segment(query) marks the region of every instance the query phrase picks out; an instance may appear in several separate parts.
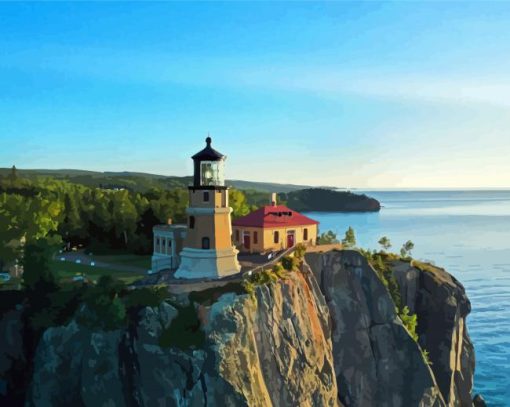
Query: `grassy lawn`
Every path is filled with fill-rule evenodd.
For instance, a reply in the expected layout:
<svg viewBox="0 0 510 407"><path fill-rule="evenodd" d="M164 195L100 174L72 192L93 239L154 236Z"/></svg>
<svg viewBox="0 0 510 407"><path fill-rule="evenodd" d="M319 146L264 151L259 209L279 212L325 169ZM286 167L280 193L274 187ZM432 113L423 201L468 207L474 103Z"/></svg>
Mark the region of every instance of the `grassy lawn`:
<svg viewBox="0 0 510 407"><path fill-rule="evenodd" d="M146 276L146 271L151 268L151 255L144 256L131 254L109 254L100 256L93 255L91 260L98 262L103 262L118 265L132 266L141 268L140 272L124 271L120 271L105 267L92 266L85 264L79 264L69 261L51 260L51 266L60 280L69 280L78 275L82 275L89 280L96 281L103 275L110 275L125 282L126 284L130 284L142 277ZM21 279L12 279L7 282L0 282L0 290L11 290L20 288Z"/></svg>
<svg viewBox="0 0 510 407"><path fill-rule="evenodd" d="M69 279L77 275L84 275L87 279L95 281L103 275L110 275L125 282L126 284L130 284L145 275L145 273L128 272L124 271L118 271L106 268L68 262L64 262L55 260L51 263L53 269L62 280Z"/></svg>
<svg viewBox="0 0 510 407"><path fill-rule="evenodd" d="M94 255L92 256L95 261L109 263L114 264L131 266L143 268L145 271L151 269L151 255L119 254L117 255Z"/></svg>

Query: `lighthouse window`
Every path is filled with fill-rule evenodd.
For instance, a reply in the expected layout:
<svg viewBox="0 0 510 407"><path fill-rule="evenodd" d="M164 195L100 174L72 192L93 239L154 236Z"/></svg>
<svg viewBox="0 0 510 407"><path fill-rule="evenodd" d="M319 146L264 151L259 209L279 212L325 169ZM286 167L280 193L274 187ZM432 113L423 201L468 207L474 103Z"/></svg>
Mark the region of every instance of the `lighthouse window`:
<svg viewBox="0 0 510 407"><path fill-rule="evenodd" d="M207 191L206 190L203 194L203 198L204 202L208 202L209 200L209 192Z"/></svg>
<svg viewBox="0 0 510 407"><path fill-rule="evenodd" d="M279 243L279 233L280 232L276 231L274 233L274 243Z"/></svg>
<svg viewBox="0 0 510 407"><path fill-rule="evenodd" d="M210 249L210 239L207 237L203 237L202 240L202 249L206 250Z"/></svg>
<svg viewBox="0 0 510 407"><path fill-rule="evenodd" d="M194 229L195 223L195 218L194 216L190 216L189 219L189 227L190 229Z"/></svg>
<svg viewBox="0 0 510 407"><path fill-rule="evenodd" d="M201 161L200 171L201 185L206 186L213 185L224 186L224 164L222 160L218 161Z"/></svg>

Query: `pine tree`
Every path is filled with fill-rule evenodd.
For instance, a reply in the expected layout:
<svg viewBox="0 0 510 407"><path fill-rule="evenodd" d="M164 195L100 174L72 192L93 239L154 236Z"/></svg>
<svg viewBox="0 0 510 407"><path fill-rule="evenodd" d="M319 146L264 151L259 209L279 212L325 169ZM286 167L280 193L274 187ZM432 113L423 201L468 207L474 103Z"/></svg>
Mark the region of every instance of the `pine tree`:
<svg viewBox="0 0 510 407"><path fill-rule="evenodd" d="M342 241L343 246L347 248L351 248L356 246L356 239L354 229L351 227L349 227L345 234L345 237Z"/></svg>

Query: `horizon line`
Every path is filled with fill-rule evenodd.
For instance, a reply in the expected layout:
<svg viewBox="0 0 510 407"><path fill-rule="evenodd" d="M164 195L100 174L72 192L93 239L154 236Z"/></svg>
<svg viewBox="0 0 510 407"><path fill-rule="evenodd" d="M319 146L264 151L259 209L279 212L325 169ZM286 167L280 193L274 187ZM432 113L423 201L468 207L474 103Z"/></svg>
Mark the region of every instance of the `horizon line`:
<svg viewBox="0 0 510 407"><path fill-rule="evenodd" d="M427 192L442 191L503 191L510 190L510 186L494 186L490 187L484 186L460 187L443 186L423 187L418 186L410 187L378 187L344 186L320 185L293 183L270 181L259 181L244 179L227 179L227 181L233 181L259 183L294 186L303 187L321 188L350 191L355 190L363 192L375 192L379 191L383 192L400 191L429 191ZM120 174L124 173L131 174L139 174L173 178L189 178L193 175L169 175L145 172L125 170L117 171L101 171L84 169L70 168L59 168L55 169L47 168L22 168L14 165L18 171L47 171L51 172L62 171L77 171L107 174L107 173ZM8 170L12 168L12 167L0 167L0 170Z"/></svg>

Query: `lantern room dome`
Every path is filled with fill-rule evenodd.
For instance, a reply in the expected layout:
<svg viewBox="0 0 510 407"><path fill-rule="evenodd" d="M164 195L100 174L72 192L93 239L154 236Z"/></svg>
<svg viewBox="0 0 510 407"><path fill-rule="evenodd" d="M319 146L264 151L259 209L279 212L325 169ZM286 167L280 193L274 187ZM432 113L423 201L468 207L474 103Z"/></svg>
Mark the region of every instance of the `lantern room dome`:
<svg viewBox="0 0 510 407"><path fill-rule="evenodd" d="M206 141L206 147L191 157L193 160L198 161L217 161L222 160L226 157L211 147L212 138L208 137L207 137L205 141Z"/></svg>

